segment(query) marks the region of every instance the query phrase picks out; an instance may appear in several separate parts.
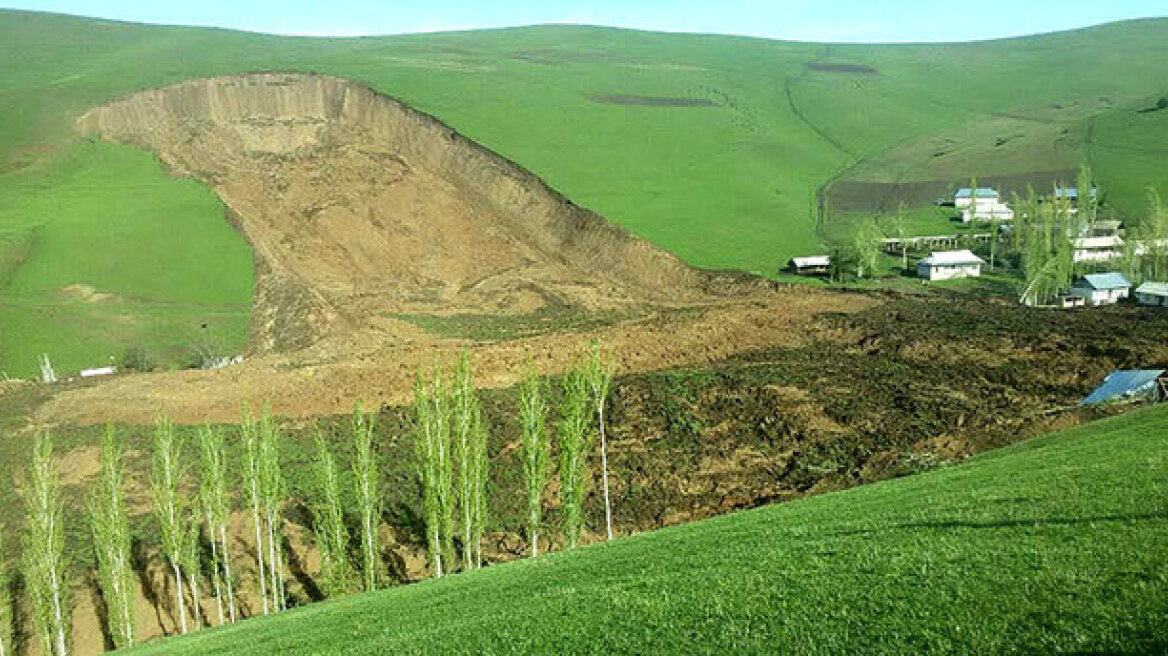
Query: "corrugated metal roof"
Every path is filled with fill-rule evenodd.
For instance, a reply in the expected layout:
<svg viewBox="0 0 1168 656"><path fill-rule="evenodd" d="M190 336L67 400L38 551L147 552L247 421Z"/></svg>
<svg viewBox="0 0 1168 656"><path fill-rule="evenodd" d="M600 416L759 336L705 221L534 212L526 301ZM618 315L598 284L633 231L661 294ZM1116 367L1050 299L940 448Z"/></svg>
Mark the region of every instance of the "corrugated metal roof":
<svg viewBox="0 0 1168 656"><path fill-rule="evenodd" d="M1116 272L1108 272L1110 273L1090 274L1084 276L1073 285L1076 287L1083 287L1084 285L1097 290L1108 290L1119 289L1132 286L1131 284L1122 273Z"/></svg>
<svg viewBox="0 0 1168 656"><path fill-rule="evenodd" d="M998 198L999 194L997 191L991 188L977 188L977 198ZM969 188L961 188L956 192L955 197L956 199L970 198L974 192Z"/></svg>
<svg viewBox="0 0 1168 656"><path fill-rule="evenodd" d="M1093 393L1083 401L1080 405L1092 405L1115 401L1133 399L1151 395L1155 393L1157 379L1166 372L1162 369L1155 370L1117 370L1110 373Z"/></svg>
<svg viewBox="0 0 1168 656"><path fill-rule="evenodd" d="M917 264L923 264L928 266L941 265L980 264L984 264L985 260L976 255L969 250L960 250L933 252L927 257L920 260Z"/></svg>
<svg viewBox="0 0 1168 656"><path fill-rule="evenodd" d="M1168 283L1156 282L1145 282L1136 289L1136 294L1145 294L1161 296L1168 296Z"/></svg>
<svg viewBox="0 0 1168 656"><path fill-rule="evenodd" d="M1073 187L1067 188L1060 187L1055 189L1055 193L1054 194L1055 198L1060 198L1077 199L1079 195L1079 190ZM1098 189L1093 187L1090 192L1092 197L1097 197L1098 193Z"/></svg>

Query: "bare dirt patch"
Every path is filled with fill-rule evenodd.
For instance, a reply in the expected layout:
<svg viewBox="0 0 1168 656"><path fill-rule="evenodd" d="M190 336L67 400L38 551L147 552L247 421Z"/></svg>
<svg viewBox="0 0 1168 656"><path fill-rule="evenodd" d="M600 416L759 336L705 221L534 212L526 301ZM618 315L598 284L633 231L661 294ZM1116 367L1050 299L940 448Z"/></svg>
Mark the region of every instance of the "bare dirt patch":
<svg viewBox="0 0 1168 656"><path fill-rule="evenodd" d="M819 62L808 62L806 65L808 69L820 72L852 74L866 74L870 75L878 73L877 69L867 65L847 63Z"/></svg>
<svg viewBox="0 0 1168 656"><path fill-rule="evenodd" d="M86 303L93 304L100 304L109 302L117 299L114 294L99 291L91 285L80 283L76 283L61 288L61 292L67 296Z"/></svg>
<svg viewBox="0 0 1168 656"><path fill-rule="evenodd" d="M718 103L712 100L699 98L642 96L638 95L608 94L595 94L587 97L594 102L604 104L651 107L672 108L717 107Z"/></svg>
<svg viewBox="0 0 1168 656"><path fill-rule="evenodd" d="M951 198L956 188L969 185L969 180L935 180L896 182L873 182L848 180L833 182L826 192L831 209L844 211L893 212L902 203L911 206L925 205L941 198ZM1050 190L1056 184L1075 180L1077 170L1056 170L1005 176L978 176L978 185L996 188L1006 199L1015 193L1024 196L1029 185L1037 191Z"/></svg>

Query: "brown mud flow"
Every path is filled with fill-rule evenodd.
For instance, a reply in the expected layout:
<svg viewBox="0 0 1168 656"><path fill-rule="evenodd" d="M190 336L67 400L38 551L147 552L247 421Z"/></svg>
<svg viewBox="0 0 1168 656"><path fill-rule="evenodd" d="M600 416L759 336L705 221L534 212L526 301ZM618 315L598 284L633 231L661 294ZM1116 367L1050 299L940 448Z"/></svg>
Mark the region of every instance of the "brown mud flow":
<svg viewBox="0 0 1168 656"><path fill-rule="evenodd" d="M568 201L526 170L468 140L435 119L359 85L339 78L293 74L255 74L201 80L143 92L92 110L78 120L78 129L153 150L175 174L195 177L214 188L255 250L257 278L251 349L255 353L295 350L326 340L392 339L415 332L392 318L394 313L466 311L496 313L532 312L550 297L587 309L611 309L652 302L695 302L732 280L702 272Z"/></svg>

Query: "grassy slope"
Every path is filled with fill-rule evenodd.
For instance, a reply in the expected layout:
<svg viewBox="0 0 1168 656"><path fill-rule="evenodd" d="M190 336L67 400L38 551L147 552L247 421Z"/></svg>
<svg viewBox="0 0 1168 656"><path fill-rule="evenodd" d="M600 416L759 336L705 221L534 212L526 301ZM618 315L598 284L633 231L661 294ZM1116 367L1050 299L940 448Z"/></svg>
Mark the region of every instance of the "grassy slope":
<svg viewBox="0 0 1168 656"><path fill-rule="evenodd" d="M0 11L0 61L21 63L0 69L0 188L19 174L45 203L70 193L47 160L72 156L71 118L93 105L136 90L207 75L269 69L319 71L357 79L440 117L471 137L534 170L570 197L699 265L769 272L788 257L820 248L812 219L816 188L860 161L894 150L878 168L927 175L918 147L897 155L895 149L941 131L978 135L988 131L961 127L999 112L1034 112L1051 103L1108 96L1119 99L1148 95L1168 67L1168 21L1144 21L1027 39L949 46L826 46L718 36L674 35L582 27L549 27L361 39L288 38L206 29L140 26L51 15ZM225 307L243 304L251 273L241 257L220 266L220 271L248 282L223 286L192 261L169 263L174 273L207 290ZM595 103L597 93L710 99L716 106L658 107ZM158 184L155 207L163 211L182 203L157 180L162 174L139 170L117 187ZM810 71L809 61L862 63L877 70L872 76ZM0 199L0 235L14 230L11 209L29 201L18 193ZM0 351L0 365L25 375L33 368L21 350ZM0 316L0 343L23 340L13 322ZM68 360L77 367L106 353L105 345ZM149 223L157 213L130 209L123 220ZM122 257L143 251L143 242L122 242ZM201 239L202 223L176 239ZM974 146L972 162L997 161ZM47 213L18 219L23 223L52 221ZM1037 161L1050 149L1026 149ZM71 274L75 282L89 283L80 269ZM29 267L42 255L35 249L25 261ZM1034 161L1036 170L1050 170L1049 162ZM886 173L867 171L864 176L878 180ZM101 289L129 296L133 289ZM208 205L206 223L218 220ZM2 172L32 164L22 173ZM1013 169L1029 164L1011 160Z"/></svg>
<svg viewBox="0 0 1168 656"><path fill-rule="evenodd" d="M619 653L787 652L794 653L909 653L932 652L991 653L1150 653L1168 649L1164 631L1168 589L1168 405L1019 444L948 469L737 514L446 579L313 605L278 616L156 643L138 653Z"/></svg>

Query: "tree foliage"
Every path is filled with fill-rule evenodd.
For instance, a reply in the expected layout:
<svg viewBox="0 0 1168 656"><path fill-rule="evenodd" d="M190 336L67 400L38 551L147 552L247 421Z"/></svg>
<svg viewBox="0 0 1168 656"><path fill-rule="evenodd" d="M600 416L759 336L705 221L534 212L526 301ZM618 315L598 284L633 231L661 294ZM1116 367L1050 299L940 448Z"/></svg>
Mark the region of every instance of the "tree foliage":
<svg viewBox="0 0 1168 656"><path fill-rule="evenodd" d="M588 467L588 458L592 442L590 396L586 374L575 368L563 378L563 397L558 428L560 443L559 448L561 488L561 501L565 536L569 548L574 548L578 543L583 527L583 503L586 490Z"/></svg>
<svg viewBox="0 0 1168 656"><path fill-rule="evenodd" d="M129 520L124 498L125 456L124 444L112 427L108 425L103 438L101 457L101 470L89 504L90 520L97 571L98 585L107 610L106 625L116 648L122 649L134 644L135 620L133 597L133 574L131 556L131 536Z"/></svg>
<svg viewBox="0 0 1168 656"><path fill-rule="evenodd" d="M57 656L65 656L68 652L70 621L67 576L68 559L65 553L63 525L63 510L58 473L53 457L52 437L47 433L40 433L35 440L26 493L27 524L24 537L25 579L31 602L36 629L41 642L41 653Z"/></svg>
<svg viewBox="0 0 1168 656"><path fill-rule="evenodd" d="M542 527L543 497L547 485L550 466L550 440L547 424L548 410L546 396L546 382L533 370L529 370L520 386L519 413L521 432L519 455L523 470L526 505L525 527L532 556L538 556L540 531Z"/></svg>
<svg viewBox="0 0 1168 656"><path fill-rule="evenodd" d="M381 510L379 486L380 474L373 445L374 425L372 418L362 413L360 405L356 405L352 421L352 431L354 443L354 455L353 466L356 506L356 510L360 520L360 533L362 560L362 578L365 591L372 590L377 587L380 575L379 560L377 556L378 546L378 530ZM339 539L339 534L331 539Z"/></svg>

